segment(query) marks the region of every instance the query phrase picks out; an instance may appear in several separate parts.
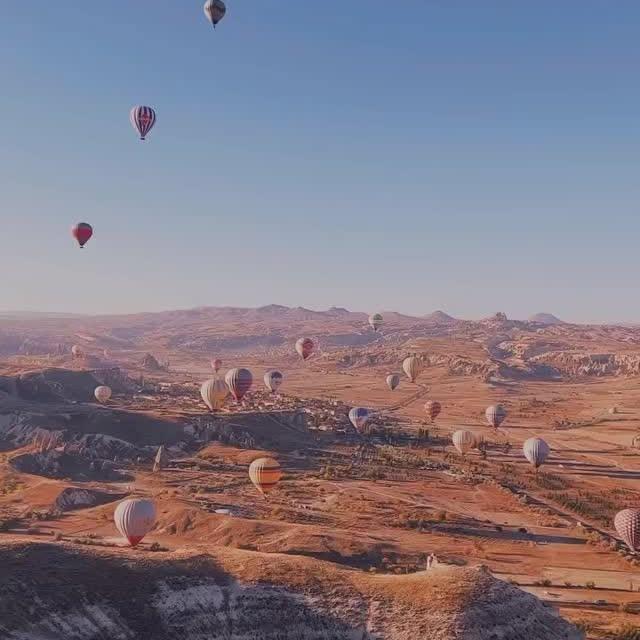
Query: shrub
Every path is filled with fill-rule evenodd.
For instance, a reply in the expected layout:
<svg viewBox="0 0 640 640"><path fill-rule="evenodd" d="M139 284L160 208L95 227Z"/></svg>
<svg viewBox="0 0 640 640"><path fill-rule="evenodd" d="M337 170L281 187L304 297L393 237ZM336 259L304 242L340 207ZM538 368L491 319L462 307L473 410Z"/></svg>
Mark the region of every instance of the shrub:
<svg viewBox="0 0 640 640"><path fill-rule="evenodd" d="M585 587L588 589L595 589L596 587L596 585L594 581L588 581L585 583Z"/></svg>
<svg viewBox="0 0 640 640"><path fill-rule="evenodd" d="M447 521L447 514L445 510L438 512L437 516L437 520L440 522L444 522Z"/></svg>
<svg viewBox="0 0 640 640"><path fill-rule="evenodd" d="M552 582L549 578L545 579L534 581L534 586L541 586L548 587L552 586Z"/></svg>
<svg viewBox="0 0 640 640"><path fill-rule="evenodd" d="M592 633L598 629L597 624L592 621L584 619L586 620L579 620L575 622L575 626L581 631L586 634Z"/></svg>
<svg viewBox="0 0 640 640"><path fill-rule="evenodd" d="M623 626L618 628L610 637L611 640L640 640L640 627L634 625L628 624L624 624Z"/></svg>

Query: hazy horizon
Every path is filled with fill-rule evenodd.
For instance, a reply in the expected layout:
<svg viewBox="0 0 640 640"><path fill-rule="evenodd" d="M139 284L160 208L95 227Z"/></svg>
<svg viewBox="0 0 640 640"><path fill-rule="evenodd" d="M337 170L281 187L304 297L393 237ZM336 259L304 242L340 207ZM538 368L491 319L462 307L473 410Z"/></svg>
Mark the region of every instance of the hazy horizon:
<svg viewBox="0 0 640 640"><path fill-rule="evenodd" d="M544 310L570 322L640 322L640 301L637 296L638 166L640 87L631 80L640 60L637 38L640 4L595 0L510 6L495 0L449 4L412 0L392 9L380 0L323 3L321 17L315 6L288 1L267 7L256 0L230 4L227 17L214 33L204 18L200 0L165 6L149 0L80 4L64 0L55 4L11 3L0 26L4 96L0 109L4 132L0 163L4 179L1 211L0 264L10 283L0 300L0 309L103 315L213 306L263 306L275 301L312 308L394 309L415 316L441 309L458 318L483 318L499 310L516 319ZM146 143L138 142L127 117L134 104L152 104L159 118ZM68 229L79 220L93 224L96 233L83 252L75 246Z"/></svg>
<svg viewBox="0 0 640 640"><path fill-rule="evenodd" d="M350 313L369 314L375 312L386 314L395 313L409 317L423 318L435 313L443 313L452 317L457 320L476 321L487 319L503 310L499 309L485 316L464 317L455 315L444 309L434 309L417 313L410 313L400 309L353 309L339 305L331 305L327 307L309 307L302 305L288 305L277 303L271 303L264 305L199 305L194 307L157 309L153 310L141 309L118 313L114 312L80 313L40 310L22 310L16 309L0 310L0 317L42 316L78 318L87 318L107 316L122 316L160 313L187 312L199 310L212 310L229 308L255 310L271 306L278 306L290 309L298 308L320 313L329 311L333 309L344 309ZM549 314L561 321L568 324L586 324L634 325L639 323L630 321L592 322L577 319L560 317L551 311L536 311L520 317L506 314L509 320L524 321L538 314Z"/></svg>

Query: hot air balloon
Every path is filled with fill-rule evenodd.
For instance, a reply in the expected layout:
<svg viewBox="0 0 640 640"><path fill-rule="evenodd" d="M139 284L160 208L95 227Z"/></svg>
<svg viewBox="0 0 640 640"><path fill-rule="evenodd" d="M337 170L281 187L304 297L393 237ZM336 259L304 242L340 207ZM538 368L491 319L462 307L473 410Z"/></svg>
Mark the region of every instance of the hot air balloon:
<svg viewBox="0 0 640 640"><path fill-rule="evenodd" d="M427 415L432 422L434 421L441 412L441 404L436 401L430 400L425 403L424 408Z"/></svg>
<svg viewBox="0 0 640 640"><path fill-rule="evenodd" d="M405 373L411 382L415 382L422 369L422 363L420 359L416 356L408 356L404 361L402 366Z"/></svg>
<svg viewBox="0 0 640 640"><path fill-rule="evenodd" d="M281 467L277 461L271 458L265 457L254 460L249 467L249 476L251 481L258 490L264 495L268 493L276 487L282 475Z"/></svg>
<svg viewBox="0 0 640 640"><path fill-rule="evenodd" d="M139 133L141 141L145 140L147 135L153 127L156 121L156 114L153 108L146 106L135 106L130 113L130 120L134 129Z"/></svg>
<svg viewBox="0 0 640 640"><path fill-rule="evenodd" d="M153 501L145 499L127 499L119 504L116 509L114 515L114 521L117 529L129 542L132 547L135 547L154 526L156 521L156 509Z"/></svg>
<svg viewBox="0 0 640 640"><path fill-rule="evenodd" d="M223 363L221 359L217 358L211 360L211 366L215 373L218 373L221 368Z"/></svg>
<svg viewBox="0 0 640 640"><path fill-rule="evenodd" d="M110 387L105 385L101 385L96 388L94 392L95 398L101 403L105 403L109 401L112 395L112 391Z"/></svg>
<svg viewBox="0 0 640 640"><path fill-rule="evenodd" d="M349 419L354 427L359 432L363 431L370 417L371 413L368 409L361 407L353 407L349 412Z"/></svg>
<svg viewBox="0 0 640 640"><path fill-rule="evenodd" d="M229 388L226 382L220 378L212 378L203 383L200 390L201 396L208 409L213 412L221 409L225 400L229 393Z"/></svg>
<svg viewBox="0 0 640 640"><path fill-rule="evenodd" d="M309 358L313 352L315 346L313 341L309 338L300 338L296 343L295 348L298 354L305 360Z"/></svg>
<svg viewBox="0 0 640 640"><path fill-rule="evenodd" d="M221 0L207 0L204 5L204 12L207 18L215 28L218 23L222 20L226 13L226 8L225 3Z"/></svg>
<svg viewBox="0 0 640 640"><path fill-rule="evenodd" d="M473 448L475 448L476 438L473 432L466 430L458 430L452 434L452 441L456 449L463 455Z"/></svg>
<svg viewBox="0 0 640 640"><path fill-rule="evenodd" d="M229 371L228 371L225 377L225 381L236 401L240 402L252 386L253 378L251 371L245 368L235 368Z"/></svg>
<svg viewBox="0 0 640 640"><path fill-rule="evenodd" d="M400 376L397 374L391 374L387 376L386 381L387 385L391 391L393 391L399 386L400 382Z"/></svg>
<svg viewBox="0 0 640 640"><path fill-rule="evenodd" d="M93 234L93 229L91 225L85 222L81 222L72 227L72 236L76 239L81 249L89 240Z"/></svg>
<svg viewBox="0 0 640 640"><path fill-rule="evenodd" d="M78 345L77 344L72 346L71 351L73 357L75 358L79 358L83 356L83 352L82 348Z"/></svg>
<svg viewBox="0 0 640 640"><path fill-rule="evenodd" d="M550 449L547 443L542 438L532 437L525 441L523 447L523 452L526 459L537 469L544 463L550 453Z"/></svg>
<svg viewBox="0 0 640 640"><path fill-rule="evenodd" d="M488 407L485 413L486 419L489 425L495 428L499 428L507 417L507 413L505 409L500 405L493 405Z"/></svg>
<svg viewBox="0 0 640 640"><path fill-rule="evenodd" d="M377 332L380 327L382 326L383 322L383 317L380 313L376 313L369 316L369 323L372 328Z"/></svg>
<svg viewBox="0 0 640 640"><path fill-rule="evenodd" d="M264 381L266 386L272 393L276 392L283 382L284 377L282 373L276 370L272 370L265 373L264 377Z"/></svg>
<svg viewBox="0 0 640 640"><path fill-rule="evenodd" d="M640 551L640 509L626 509L617 513L614 519L614 526L618 534L627 545L631 551Z"/></svg>

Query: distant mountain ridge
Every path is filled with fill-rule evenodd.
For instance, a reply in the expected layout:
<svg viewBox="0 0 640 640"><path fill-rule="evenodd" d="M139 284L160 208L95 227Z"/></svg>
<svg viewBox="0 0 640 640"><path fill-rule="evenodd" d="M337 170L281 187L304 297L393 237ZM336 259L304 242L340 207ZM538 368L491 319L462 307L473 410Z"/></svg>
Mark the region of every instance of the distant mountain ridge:
<svg viewBox="0 0 640 640"><path fill-rule="evenodd" d="M459 320L440 310L437 310L427 315L421 317L423 318L421 319L431 322L439 324L453 324L459 321Z"/></svg>
<svg viewBox="0 0 640 640"><path fill-rule="evenodd" d="M542 313L537 313L529 317L527 321L547 325L555 325L566 324L566 323L551 313L541 312Z"/></svg>
<svg viewBox="0 0 640 640"><path fill-rule="evenodd" d="M120 319L124 320L145 319L160 321L171 318L202 319L208 317L275 317L279 316L290 317L320 318L324 317L360 319L369 315L369 311L352 311L344 307L333 306L325 310L317 310L298 306L294 307L278 304L270 304L257 307L216 306L202 306L185 309L106 314L90 314L38 311L0 311L0 321L5 320L9 321L24 318L28 320L63 319L92 321L97 319L109 321ZM381 312L386 322L403 321L426 322L431 324L450 325L460 322L473 321L454 317L441 310L422 315L415 315L389 310ZM567 324L567 323L549 312L539 312L528 317L526 321L549 325ZM484 320L503 320L507 317L502 314L496 314ZM624 326L636 325L640 323L602 323Z"/></svg>

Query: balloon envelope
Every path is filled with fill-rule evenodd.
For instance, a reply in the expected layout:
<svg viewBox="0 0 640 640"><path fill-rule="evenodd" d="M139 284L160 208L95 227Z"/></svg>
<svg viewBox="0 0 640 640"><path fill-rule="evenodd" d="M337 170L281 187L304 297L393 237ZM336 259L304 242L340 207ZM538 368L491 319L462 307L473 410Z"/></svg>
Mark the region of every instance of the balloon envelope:
<svg viewBox="0 0 640 640"><path fill-rule="evenodd" d="M276 487L282 475L281 467L277 461L271 458L264 457L254 460L249 467L249 476L251 481L254 485L262 494L266 494Z"/></svg>
<svg viewBox="0 0 640 640"><path fill-rule="evenodd" d="M229 388L226 382L220 378L216 377L208 380L202 384L200 391L202 399L210 411L217 411L222 408L225 400L229 393Z"/></svg>
<svg viewBox="0 0 640 640"><path fill-rule="evenodd" d="M212 359L211 364L212 369L217 373L218 373L221 368L223 363L221 359L217 358L216 359Z"/></svg>
<svg viewBox="0 0 640 640"><path fill-rule="evenodd" d="M156 510L155 505L151 500L141 499L129 499L120 503L117 507L114 514L114 521L117 529L129 542L132 547L136 546L153 527L156 521Z"/></svg>
<svg viewBox="0 0 640 640"><path fill-rule="evenodd" d="M349 412L349 419L358 432L362 432L364 429L370 417L371 413L368 409L361 407L353 407Z"/></svg>
<svg viewBox="0 0 640 640"><path fill-rule="evenodd" d="M93 235L93 229L91 225L85 222L81 222L72 227L72 234L78 243L81 248L85 247L84 246Z"/></svg>
<svg viewBox="0 0 640 640"><path fill-rule="evenodd" d="M452 436L452 441L456 449L463 455L470 450L475 447L476 439L475 435L473 432L466 430L457 430Z"/></svg>
<svg viewBox="0 0 640 640"><path fill-rule="evenodd" d="M225 381L236 401L241 401L251 387L253 382L253 377L251 371L245 368L235 368L229 371L228 371L225 377Z"/></svg>
<svg viewBox="0 0 640 640"><path fill-rule="evenodd" d="M71 349L72 356L78 358L82 356L83 354L82 348L78 345L73 345Z"/></svg>
<svg viewBox="0 0 640 640"><path fill-rule="evenodd" d="M300 338L296 343L295 348L297 353L305 360L309 358L313 352L315 346L313 341L309 338Z"/></svg>
<svg viewBox="0 0 640 640"><path fill-rule="evenodd" d="M485 413L486 419L489 425L495 428L499 428L506 418L507 416L507 411L500 405L493 405L488 407Z"/></svg>
<svg viewBox="0 0 640 640"><path fill-rule="evenodd" d="M420 359L416 356L409 356L404 360L403 365L403 369L405 373L411 382L415 382L422 369L422 363Z"/></svg>
<svg viewBox="0 0 640 640"><path fill-rule="evenodd" d="M631 551L640 551L640 509L626 509L617 513L614 519L614 526L618 534L627 545Z"/></svg>
<svg viewBox="0 0 640 640"><path fill-rule="evenodd" d="M264 382L267 388L274 394L282 384L284 379L283 375L280 371L272 370L265 373L264 378Z"/></svg>
<svg viewBox="0 0 640 640"><path fill-rule="evenodd" d="M141 140L144 140L155 124L156 120L156 114L153 108L146 106L137 106L132 108L130 115L130 120L132 125L139 135Z"/></svg>
<svg viewBox="0 0 640 640"><path fill-rule="evenodd" d="M221 0L207 0L204 5L203 9L207 18L214 27L222 20L226 13L226 8L225 3Z"/></svg>
<svg viewBox="0 0 640 640"><path fill-rule="evenodd" d="M369 316L369 323L372 328L376 331L382 326L383 322L383 317L380 313L376 313Z"/></svg>
<svg viewBox="0 0 640 640"><path fill-rule="evenodd" d="M108 402L112 395L112 391L110 387L105 385L101 385L96 388L94 392L95 397L100 403L104 403Z"/></svg>
<svg viewBox="0 0 640 640"><path fill-rule="evenodd" d="M550 449L547 443L542 438L532 437L525 441L523 447L523 452L526 459L537 469L544 463L550 453Z"/></svg>
<svg viewBox="0 0 640 640"><path fill-rule="evenodd" d="M392 374L387 376L386 381L388 388L393 391L399 386L400 382L400 376L397 374Z"/></svg>
<svg viewBox="0 0 640 640"><path fill-rule="evenodd" d="M441 412L441 404L437 401L430 400L425 403L424 408L426 413L432 422Z"/></svg>

